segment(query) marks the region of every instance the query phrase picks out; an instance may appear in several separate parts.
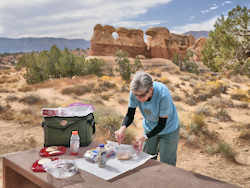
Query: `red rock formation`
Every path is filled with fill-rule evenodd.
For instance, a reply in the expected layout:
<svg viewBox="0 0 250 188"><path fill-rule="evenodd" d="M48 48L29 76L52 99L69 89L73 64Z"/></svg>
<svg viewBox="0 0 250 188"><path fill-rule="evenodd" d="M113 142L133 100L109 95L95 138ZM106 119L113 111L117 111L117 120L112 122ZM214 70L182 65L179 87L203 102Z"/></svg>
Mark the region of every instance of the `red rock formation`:
<svg viewBox="0 0 250 188"><path fill-rule="evenodd" d="M189 49L196 53L196 54L193 59L196 61L201 61L201 59L202 55L200 51L202 50L204 44L207 40L209 38L203 37L200 38L196 40L194 45L190 46Z"/></svg>
<svg viewBox="0 0 250 188"><path fill-rule="evenodd" d="M168 29L163 27L158 27L150 28L146 30L145 34L149 35L147 45L144 41L143 36L143 31L138 29L127 29L122 27L115 29L114 27L105 25L103 28L99 23L94 28L94 33L91 39L91 46L89 54L95 56L113 56L117 49L121 49L127 52L129 57L134 57L137 55L142 55L148 58L163 58L172 59L175 53L181 54L181 56L185 55L188 48L195 43L195 38L191 35L178 35L170 33ZM115 41L112 34L115 30L119 35Z"/></svg>

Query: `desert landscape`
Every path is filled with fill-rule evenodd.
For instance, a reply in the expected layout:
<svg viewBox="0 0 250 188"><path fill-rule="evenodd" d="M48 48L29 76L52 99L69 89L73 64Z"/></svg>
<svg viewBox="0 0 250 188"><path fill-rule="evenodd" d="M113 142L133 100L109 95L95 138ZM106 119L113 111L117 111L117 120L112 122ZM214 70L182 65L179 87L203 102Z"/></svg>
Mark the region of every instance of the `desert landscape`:
<svg viewBox="0 0 250 188"><path fill-rule="evenodd" d="M236 76L230 77L220 74L216 75L200 62L196 62L199 67L199 75L180 70L172 61L161 58L154 58L150 59L140 59L143 66L142 70L151 74L154 80L166 84L170 90L180 118L181 134L178 151L177 167L246 188L250 186L250 126L249 122L250 112L249 108L250 96L250 79L245 76ZM2 187L2 157L11 153L27 150L38 147L43 147L44 135L42 125L43 117L41 113L41 108L65 107L70 104L77 102L93 105L97 131L93 139L103 143L107 139L114 140L113 129L119 127L127 111L129 92L129 81L124 81L116 71L113 76L106 75L99 77L95 75L77 76L70 78L52 79L28 86L23 76L26 72L25 67L19 71L15 70L13 65L10 69L0 70L0 183ZM142 116L137 108L134 122L127 131L127 138L124 142L132 144L134 140L142 134ZM117 66L112 56L89 56L88 59L95 58L102 58L113 67ZM134 58L129 58L132 63Z"/></svg>

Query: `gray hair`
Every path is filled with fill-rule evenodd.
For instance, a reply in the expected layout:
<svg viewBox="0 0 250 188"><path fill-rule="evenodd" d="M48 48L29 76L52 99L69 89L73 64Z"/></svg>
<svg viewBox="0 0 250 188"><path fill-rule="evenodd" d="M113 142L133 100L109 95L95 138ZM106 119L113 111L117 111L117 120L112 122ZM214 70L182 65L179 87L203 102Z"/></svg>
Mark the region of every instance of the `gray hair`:
<svg viewBox="0 0 250 188"><path fill-rule="evenodd" d="M151 77L148 73L142 71L138 71L134 76L130 84L130 88L132 92L133 93L139 91L147 91L152 87L153 83L153 81Z"/></svg>

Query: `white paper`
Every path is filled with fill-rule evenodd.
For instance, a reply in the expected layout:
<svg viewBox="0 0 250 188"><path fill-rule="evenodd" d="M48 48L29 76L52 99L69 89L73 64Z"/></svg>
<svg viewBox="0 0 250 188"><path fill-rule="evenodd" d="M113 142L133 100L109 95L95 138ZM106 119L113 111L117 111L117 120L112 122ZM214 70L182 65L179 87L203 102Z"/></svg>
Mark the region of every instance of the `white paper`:
<svg viewBox="0 0 250 188"><path fill-rule="evenodd" d="M143 164L151 158L155 156L151 155L150 155L142 151L141 151L139 155L133 156L128 160L118 160L115 155L108 158L107 157L107 162L105 167L100 168L97 163L92 163L83 158L78 159L74 160L78 167L79 168L105 180L109 180L113 178L130 170L132 170L139 166ZM109 143L110 145L110 140Z"/></svg>

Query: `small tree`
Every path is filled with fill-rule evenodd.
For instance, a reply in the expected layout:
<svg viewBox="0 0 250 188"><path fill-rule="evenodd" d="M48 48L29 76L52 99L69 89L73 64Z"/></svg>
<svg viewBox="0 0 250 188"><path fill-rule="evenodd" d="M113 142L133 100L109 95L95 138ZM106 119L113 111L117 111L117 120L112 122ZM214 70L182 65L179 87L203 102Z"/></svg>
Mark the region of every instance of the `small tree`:
<svg viewBox="0 0 250 188"><path fill-rule="evenodd" d="M183 62L183 63L185 67L185 68L188 72L198 74L198 69L197 71L198 67L198 66L193 59L192 61L191 58L195 55L193 54L195 53L190 50L189 49L184 57Z"/></svg>
<svg viewBox="0 0 250 188"><path fill-rule="evenodd" d="M123 50L117 49L115 55L114 53L115 62L117 62L119 67L115 70L120 73L120 77L121 76L123 80L129 80L130 78L131 71L132 65L131 67L130 62L128 58L127 59L128 54L127 52L123 52Z"/></svg>
<svg viewBox="0 0 250 188"><path fill-rule="evenodd" d="M232 10L228 12L228 16L226 19L222 14L220 19L219 17L214 25L215 30L209 32L209 38L204 45L203 49L201 50L202 56L202 62L206 65L213 71L217 72L227 70L232 70L231 74L249 74L250 70L250 62L247 58L247 53L249 52L250 34L250 29L249 31L250 23L250 9L243 7L238 6Z"/></svg>
<svg viewBox="0 0 250 188"><path fill-rule="evenodd" d="M144 67L142 66L140 60L138 56L136 56L136 58L134 60L134 65L133 63L131 73L134 73Z"/></svg>
<svg viewBox="0 0 250 188"><path fill-rule="evenodd" d="M172 61L175 65L180 66L180 61L179 56L176 52L173 57L173 60Z"/></svg>

